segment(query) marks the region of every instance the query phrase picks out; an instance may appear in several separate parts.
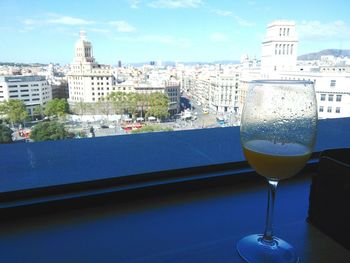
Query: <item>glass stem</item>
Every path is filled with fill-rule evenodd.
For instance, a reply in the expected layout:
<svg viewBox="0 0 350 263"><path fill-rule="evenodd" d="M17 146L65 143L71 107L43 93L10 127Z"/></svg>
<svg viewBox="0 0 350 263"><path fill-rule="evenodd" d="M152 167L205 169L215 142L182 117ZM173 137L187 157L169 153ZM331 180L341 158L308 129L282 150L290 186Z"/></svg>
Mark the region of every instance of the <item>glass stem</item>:
<svg viewBox="0 0 350 263"><path fill-rule="evenodd" d="M268 180L268 202L267 207L266 222L265 229L263 237L263 240L268 243L274 243L273 240L273 221L274 205L275 201L276 191L278 185L278 181L272 180Z"/></svg>

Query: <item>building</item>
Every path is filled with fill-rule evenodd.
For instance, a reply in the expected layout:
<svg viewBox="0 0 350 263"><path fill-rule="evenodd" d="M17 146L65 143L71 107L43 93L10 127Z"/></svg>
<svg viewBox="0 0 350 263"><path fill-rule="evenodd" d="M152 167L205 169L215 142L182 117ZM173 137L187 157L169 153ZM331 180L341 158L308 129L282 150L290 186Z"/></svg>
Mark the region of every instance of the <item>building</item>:
<svg viewBox="0 0 350 263"><path fill-rule="evenodd" d="M0 102L6 101L10 99L17 99L23 101L30 115L33 115L34 108L38 106L44 106L48 101L52 99L52 92L51 87L45 77L41 76L0 76Z"/></svg>
<svg viewBox="0 0 350 263"><path fill-rule="evenodd" d="M68 85L67 81L63 80L57 80L53 81L51 85L52 89L52 98L55 99L55 98L62 99L67 99L69 98L69 94Z"/></svg>
<svg viewBox="0 0 350 263"><path fill-rule="evenodd" d="M210 79L209 100L209 108L213 110L218 113L233 113L238 111L238 93L240 74L238 71L234 74L226 75L222 74L215 76Z"/></svg>
<svg viewBox="0 0 350 263"><path fill-rule="evenodd" d="M278 20L271 23L267 26L267 30L266 35L262 43L261 66L261 72L262 78L275 78L276 73L283 71L294 71L296 68L298 41L295 26L295 22L291 21L282 20Z"/></svg>
<svg viewBox="0 0 350 263"><path fill-rule="evenodd" d="M298 41L294 22L282 20L280 21L275 21L268 25L266 36L262 43L261 78L270 79L304 80L313 81L315 90L318 107L318 115L319 119L330 118L350 117L350 79L349 68L345 62L348 61L344 58L339 59L332 56L323 56L320 61L315 61L307 63L306 61L300 61L297 68L297 53ZM240 82L240 92L242 96L240 98L240 109L243 105L246 91L250 81L258 78L256 73L246 71Z"/></svg>
<svg viewBox="0 0 350 263"><path fill-rule="evenodd" d="M132 92L143 93L160 92L168 95L170 101L169 110L171 114L179 113L180 107L180 83L172 78L171 74L158 70L154 70L146 73L138 69L130 68L120 68L114 69L109 65L98 64L93 56L93 51L91 42L87 41L85 31L80 31L80 38L75 45L75 56L71 64L69 73L67 75L68 80L69 98L68 100L71 105L81 102L90 103L95 103L109 95L112 92L123 92L128 93Z"/></svg>
<svg viewBox="0 0 350 263"><path fill-rule="evenodd" d="M115 83L115 79L113 75L111 66L97 63L93 55L93 50L91 42L87 41L85 31L80 31L80 38L75 45L75 56L70 66L70 70L67 75L69 91L69 96L68 103L73 104L80 102L93 103L99 101L103 97L107 96L112 90L112 87Z"/></svg>
<svg viewBox="0 0 350 263"><path fill-rule="evenodd" d="M289 72L281 73L280 76L282 79L297 80L306 80L313 81L315 89L318 108L318 118L322 119L329 118L333 118L350 117L350 73L341 73L339 72L331 73L320 71L318 72Z"/></svg>

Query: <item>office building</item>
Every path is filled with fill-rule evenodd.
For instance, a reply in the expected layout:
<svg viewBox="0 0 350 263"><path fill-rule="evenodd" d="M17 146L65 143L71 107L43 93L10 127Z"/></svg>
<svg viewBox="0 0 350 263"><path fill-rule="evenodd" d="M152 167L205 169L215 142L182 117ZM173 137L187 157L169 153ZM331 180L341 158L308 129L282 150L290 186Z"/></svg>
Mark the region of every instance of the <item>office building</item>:
<svg viewBox="0 0 350 263"><path fill-rule="evenodd" d="M21 76L17 75L15 76L0 76L0 102L6 101L10 99L17 99L23 101L30 115L33 115L34 108L39 105L44 107L47 102L52 99L52 92L51 87L45 77L41 76Z"/></svg>

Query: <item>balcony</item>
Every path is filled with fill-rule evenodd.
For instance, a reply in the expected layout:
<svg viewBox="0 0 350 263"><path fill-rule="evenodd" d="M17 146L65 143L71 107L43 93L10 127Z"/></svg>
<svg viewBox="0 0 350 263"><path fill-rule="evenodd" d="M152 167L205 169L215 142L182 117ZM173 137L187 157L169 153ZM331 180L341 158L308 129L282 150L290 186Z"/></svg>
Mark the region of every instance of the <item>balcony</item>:
<svg viewBox="0 0 350 263"><path fill-rule="evenodd" d="M236 242L243 236L263 231L266 201L266 191L264 181L252 171L244 160L239 143L239 127L222 128L145 134L50 142L4 145L0 145L1 179L0 189L1 211L1 233L0 237L1 257L4 262L242 262L235 249ZM306 222L311 175L317 173L318 154L325 149L350 147L350 119L320 120L318 139L313 158L304 170L293 179L281 182L276 205L275 224L275 233L294 245L303 262L350 262L350 252L310 224Z"/></svg>

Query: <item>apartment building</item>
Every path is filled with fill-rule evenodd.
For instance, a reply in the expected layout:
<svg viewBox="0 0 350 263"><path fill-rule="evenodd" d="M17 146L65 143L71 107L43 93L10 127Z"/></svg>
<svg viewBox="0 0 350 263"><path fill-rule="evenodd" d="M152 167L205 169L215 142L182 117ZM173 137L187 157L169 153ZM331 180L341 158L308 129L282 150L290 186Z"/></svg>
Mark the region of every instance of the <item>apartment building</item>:
<svg viewBox="0 0 350 263"><path fill-rule="evenodd" d="M44 106L48 101L52 99L52 92L51 87L45 77L41 76L22 76L16 75L14 76L0 76L0 102L6 101L10 99L17 99L23 101L30 115L33 115L34 108L39 105Z"/></svg>
<svg viewBox="0 0 350 263"><path fill-rule="evenodd" d="M85 31L81 31L79 40L75 43L75 55L73 61L70 66L70 70L67 75L69 91L69 97L68 101L71 105L82 101L83 102L91 103L96 102L102 97L106 96L112 91L112 87L115 83L115 79L113 75L111 66L97 63L94 58L92 44L87 40Z"/></svg>
<svg viewBox="0 0 350 263"><path fill-rule="evenodd" d="M318 107L318 116L320 119L329 118L333 118L350 117L350 73L343 73L335 72L337 73L317 72L286 72L280 74L281 79L298 80L309 80L314 82L315 89Z"/></svg>

